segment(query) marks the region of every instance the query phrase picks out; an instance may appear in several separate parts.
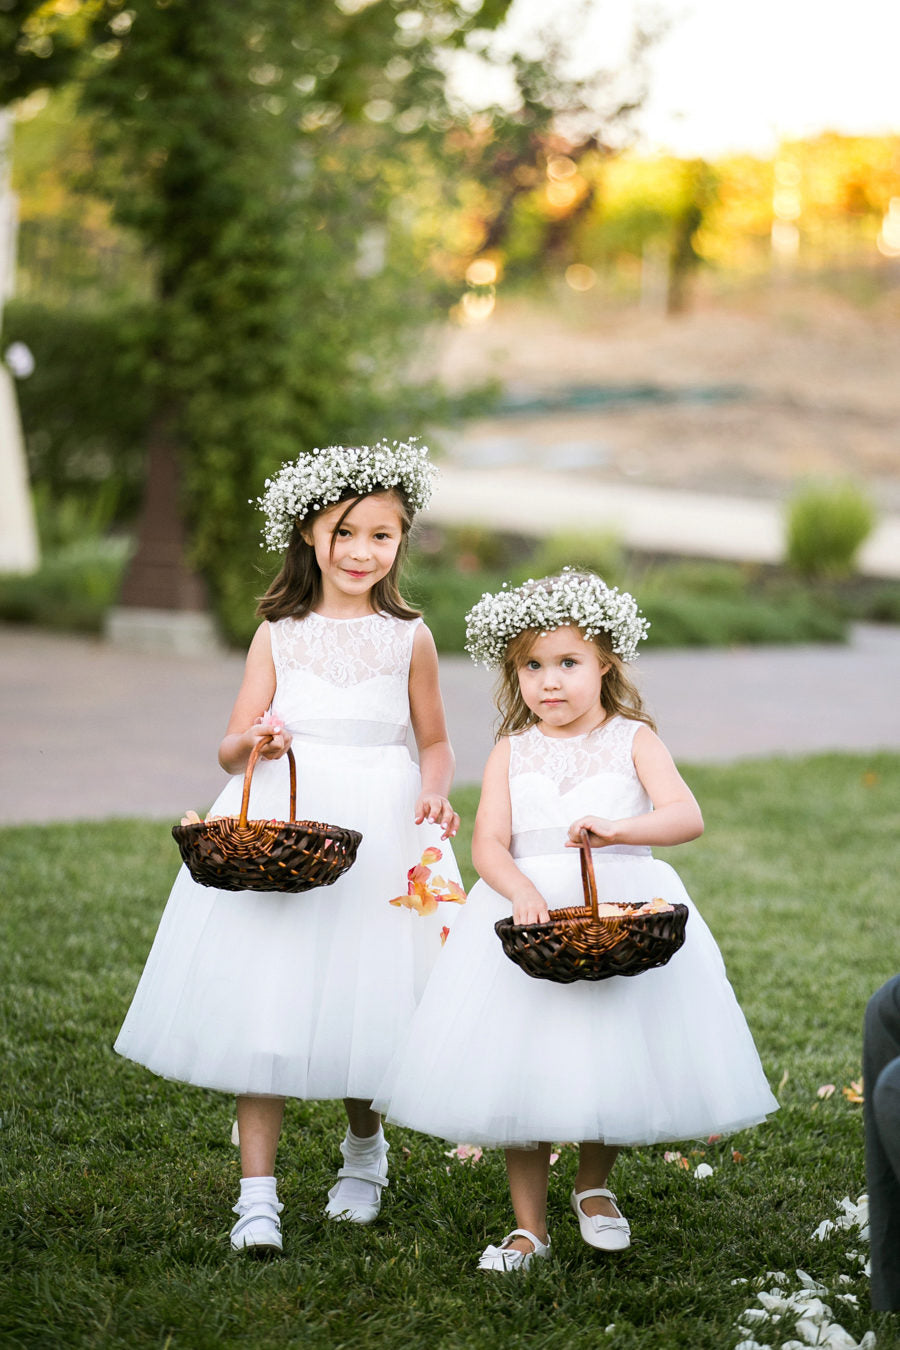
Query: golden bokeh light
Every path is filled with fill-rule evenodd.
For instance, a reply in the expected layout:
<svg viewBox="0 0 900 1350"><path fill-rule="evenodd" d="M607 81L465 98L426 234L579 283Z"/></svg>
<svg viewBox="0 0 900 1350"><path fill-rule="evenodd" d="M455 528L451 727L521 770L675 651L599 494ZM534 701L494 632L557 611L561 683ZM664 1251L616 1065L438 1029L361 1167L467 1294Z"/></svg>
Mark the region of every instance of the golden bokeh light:
<svg viewBox="0 0 900 1350"><path fill-rule="evenodd" d="M574 177L578 171L577 163L569 157L562 155L555 155L548 158L547 169L547 177L554 182L560 182Z"/></svg>
<svg viewBox="0 0 900 1350"><path fill-rule="evenodd" d="M491 258L479 258L472 261L466 269L466 281L473 286L487 286L495 284L498 278L498 270L497 263Z"/></svg>
<svg viewBox="0 0 900 1350"><path fill-rule="evenodd" d="M496 303L495 295L491 292L483 292L479 293L471 291L465 293L461 298L459 305L459 316L461 321L466 324L472 325L484 322L490 317L494 310Z"/></svg>
<svg viewBox="0 0 900 1350"><path fill-rule="evenodd" d="M546 188L546 197L550 205L558 209L565 209L571 207L579 196L580 190L579 184L571 180L549 182Z"/></svg>
<svg viewBox="0 0 900 1350"><path fill-rule="evenodd" d="M882 256L892 259L900 257L900 196L890 199L888 210L885 214L880 231L877 238L877 247Z"/></svg>
<svg viewBox="0 0 900 1350"><path fill-rule="evenodd" d="M571 289L577 292L586 292L593 288L597 281L597 273L592 267L581 263L575 263L567 267L565 274L566 283Z"/></svg>

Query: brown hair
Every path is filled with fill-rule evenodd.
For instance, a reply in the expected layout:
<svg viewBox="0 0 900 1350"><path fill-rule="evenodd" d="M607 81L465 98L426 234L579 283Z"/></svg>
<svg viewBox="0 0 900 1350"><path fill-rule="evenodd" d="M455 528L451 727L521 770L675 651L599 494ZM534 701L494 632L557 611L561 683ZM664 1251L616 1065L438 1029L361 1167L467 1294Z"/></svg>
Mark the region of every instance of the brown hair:
<svg viewBox="0 0 900 1350"><path fill-rule="evenodd" d="M401 528L401 541L390 571L372 587L369 598L374 613L385 612L395 617L410 620L420 617L420 612L410 607L403 598L399 589L399 576L407 553L409 536L414 514L404 492L398 487L384 488L377 486L364 493L348 490L337 501L307 514L302 523L294 522L282 568L258 603L256 614L271 621L289 617L302 618L312 610L321 597L321 573L313 545L304 538L303 531L309 529L318 517L338 504L347 502L332 531L332 549L338 531L353 508L366 497L382 492L393 496L399 512Z"/></svg>
<svg viewBox="0 0 900 1350"><path fill-rule="evenodd" d="M539 629L527 629L513 637L507 645L494 696L500 715L500 721L496 734L497 738L517 732L537 723L540 719L528 707L522 696L517 671L526 662L535 643L542 634ZM609 667L601 679L601 704L608 718L618 715L644 723L655 731L657 725L644 709L640 693L628 676L626 664L612 649L609 634L599 633L588 639L595 647L602 664Z"/></svg>

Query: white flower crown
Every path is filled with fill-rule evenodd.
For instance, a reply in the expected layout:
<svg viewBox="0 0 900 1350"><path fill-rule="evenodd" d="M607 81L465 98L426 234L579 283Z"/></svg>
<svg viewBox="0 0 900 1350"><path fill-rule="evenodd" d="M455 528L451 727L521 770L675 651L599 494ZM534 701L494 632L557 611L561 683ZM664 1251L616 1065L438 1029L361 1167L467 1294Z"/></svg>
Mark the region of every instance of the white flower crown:
<svg viewBox="0 0 900 1350"><path fill-rule="evenodd" d="M566 625L577 627L587 639L603 632L609 635L613 651L625 661L633 661L637 656L637 644L646 637L649 622L641 613L632 595L610 587L598 576L565 568L559 575L529 581L518 587L485 594L466 616L466 649L474 661L490 669L501 666L509 642L524 631L534 629L544 634Z"/></svg>
<svg viewBox="0 0 900 1350"><path fill-rule="evenodd" d="M284 464L275 477L266 480L264 494L255 501L266 515L263 531L266 547L271 551L283 551L290 541L293 524L301 521L312 511L317 511L337 501L348 491L365 494L377 488L401 487L413 511L424 508L430 499L437 470L428 460L428 448L411 438L405 442L378 442L370 446L333 446L316 449Z"/></svg>

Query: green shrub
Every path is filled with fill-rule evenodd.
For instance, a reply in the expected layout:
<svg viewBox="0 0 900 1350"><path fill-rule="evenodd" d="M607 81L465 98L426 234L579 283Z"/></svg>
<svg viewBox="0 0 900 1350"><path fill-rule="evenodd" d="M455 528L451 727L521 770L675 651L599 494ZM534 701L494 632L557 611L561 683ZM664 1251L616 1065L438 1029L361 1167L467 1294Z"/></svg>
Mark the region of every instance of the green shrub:
<svg viewBox="0 0 900 1350"><path fill-rule="evenodd" d="M520 568L516 580L521 581L530 576L539 577L557 573L567 566L596 572L610 584L618 584L624 573L624 555L620 539L612 533L579 531L555 533L540 543L526 566Z"/></svg>
<svg viewBox="0 0 900 1350"><path fill-rule="evenodd" d="M505 578L500 574L483 572L461 573L449 567L423 567L414 562L407 568L402 591L412 604L421 609L432 632L439 651L459 653L464 650L466 614L486 590L498 590Z"/></svg>
<svg viewBox="0 0 900 1350"><path fill-rule="evenodd" d="M130 548L130 541L120 538L88 539L68 544L45 554L37 571L30 575L0 574L0 620L18 623L32 623L45 627L87 632L102 632L105 614L117 598Z"/></svg>
<svg viewBox="0 0 900 1350"><path fill-rule="evenodd" d="M788 505L787 538L787 560L789 565L804 576L841 577L852 573L858 550L870 533L874 524L875 512L866 495L852 482L827 484L810 484L802 488L793 496Z"/></svg>
<svg viewBox="0 0 900 1350"><path fill-rule="evenodd" d="M846 624L840 616L801 592L765 595L742 595L738 603L721 597L660 590L640 596L641 607L651 623L647 644L649 648L698 646L715 647L751 644L789 644L801 642L840 642L846 638Z"/></svg>
<svg viewBox="0 0 900 1350"><path fill-rule="evenodd" d="M6 306L3 321L3 342L24 341L33 352L36 363L34 373L17 384L30 478L35 488L78 502L90 512L98 498L117 523L128 523L135 517L141 500L145 468L145 434L151 403L142 355L144 351L143 318L141 307L120 305L97 310L68 309L15 300Z"/></svg>

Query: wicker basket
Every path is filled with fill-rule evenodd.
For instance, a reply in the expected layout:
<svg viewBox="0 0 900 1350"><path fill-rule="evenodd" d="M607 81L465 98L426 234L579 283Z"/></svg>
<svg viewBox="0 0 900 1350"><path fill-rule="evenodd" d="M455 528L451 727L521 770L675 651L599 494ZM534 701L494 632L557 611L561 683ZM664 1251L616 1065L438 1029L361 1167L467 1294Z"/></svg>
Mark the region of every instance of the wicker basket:
<svg viewBox="0 0 900 1350"><path fill-rule="evenodd" d="M228 891L272 891L296 893L331 884L354 863L362 836L358 831L316 822L296 820L296 763L290 747L287 752L290 774L290 821L247 820L252 774L265 740L255 744L246 767L240 817L215 819L198 823L174 826L172 832L184 861L196 883Z"/></svg>
<svg viewBox="0 0 900 1350"><path fill-rule="evenodd" d="M635 976L648 969L666 964L684 943L688 908L683 904L675 904L671 911L641 914L623 902L621 916L599 916L596 885L588 831L581 830L581 867L585 905L550 910L550 922L518 925L509 917L497 921L495 930L508 957L530 976L559 983L569 983L581 980L599 981L616 976Z"/></svg>

